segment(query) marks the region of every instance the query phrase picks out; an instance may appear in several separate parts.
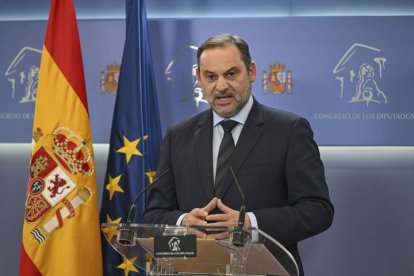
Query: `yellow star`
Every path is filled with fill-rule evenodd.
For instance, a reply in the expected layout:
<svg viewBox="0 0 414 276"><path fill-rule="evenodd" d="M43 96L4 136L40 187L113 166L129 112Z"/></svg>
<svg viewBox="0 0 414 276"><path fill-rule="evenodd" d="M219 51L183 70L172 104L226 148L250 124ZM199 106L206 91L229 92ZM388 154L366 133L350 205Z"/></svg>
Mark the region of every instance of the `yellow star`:
<svg viewBox="0 0 414 276"><path fill-rule="evenodd" d="M138 145L141 139L142 138L139 138L131 142L132 141L129 141L127 137L123 136L124 144L125 145L121 148L117 150L117 152L124 153L126 154L127 162L128 163L132 156L133 155L143 156L142 155L142 154L137 148Z"/></svg>
<svg viewBox="0 0 414 276"><path fill-rule="evenodd" d="M109 242L112 240L113 236L117 235L118 231L117 227L113 226L110 226L102 230L105 234L106 237ZM118 218L114 220L112 220L107 214L107 224L116 224L121 222L122 217Z"/></svg>
<svg viewBox="0 0 414 276"><path fill-rule="evenodd" d="M138 272L137 268L134 265L135 262L138 257L133 257L135 258L129 259L124 257L124 259L123 263L116 267L124 270L124 275L127 276L131 270L133 272Z"/></svg>
<svg viewBox="0 0 414 276"><path fill-rule="evenodd" d="M109 176L109 182L106 186L106 189L109 191L110 195L110 200L112 200L112 198L115 192L124 192L124 190L118 184L122 175L116 176L118 177L112 178L113 177Z"/></svg>
<svg viewBox="0 0 414 276"><path fill-rule="evenodd" d="M154 176L156 175L156 171L149 171L145 173L148 177L149 179L149 183L152 184Z"/></svg>

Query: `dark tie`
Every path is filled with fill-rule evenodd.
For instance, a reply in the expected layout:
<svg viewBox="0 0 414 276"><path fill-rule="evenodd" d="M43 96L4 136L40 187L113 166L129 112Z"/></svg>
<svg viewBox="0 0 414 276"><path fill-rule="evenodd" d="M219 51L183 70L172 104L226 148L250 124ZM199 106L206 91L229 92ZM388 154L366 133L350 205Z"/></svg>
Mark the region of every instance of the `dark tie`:
<svg viewBox="0 0 414 276"><path fill-rule="evenodd" d="M231 131L237 124L237 122L232 120L227 120L219 122L222 126L224 131L224 135L220 145L219 150L217 161L216 173L215 182L215 194L218 195L219 190L222 188L224 177L228 171L229 161L235 147L234 142Z"/></svg>

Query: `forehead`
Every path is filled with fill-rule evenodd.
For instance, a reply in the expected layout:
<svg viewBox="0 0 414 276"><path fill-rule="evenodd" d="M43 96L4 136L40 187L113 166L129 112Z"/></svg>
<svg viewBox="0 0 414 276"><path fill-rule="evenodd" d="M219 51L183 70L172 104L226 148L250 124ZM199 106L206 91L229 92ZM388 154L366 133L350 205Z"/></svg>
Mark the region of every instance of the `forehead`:
<svg viewBox="0 0 414 276"><path fill-rule="evenodd" d="M212 71L226 70L230 68L235 67L243 66L243 61L241 57L241 53L235 45L231 44L228 44L220 47L211 48L204 50L200 57L199 63L200 67L200 70L205 71L205 70Z"/></svg>

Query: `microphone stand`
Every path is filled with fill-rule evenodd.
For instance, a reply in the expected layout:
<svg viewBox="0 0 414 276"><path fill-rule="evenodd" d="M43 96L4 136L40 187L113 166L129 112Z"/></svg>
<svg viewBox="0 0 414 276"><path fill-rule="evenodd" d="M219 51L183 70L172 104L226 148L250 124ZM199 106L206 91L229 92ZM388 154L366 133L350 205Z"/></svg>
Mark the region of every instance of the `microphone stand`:
<svg viewBox="0 0 414 276"><path fill-rule="evenodd" d="M117 238L118 242L123 245L128 246L134 246L135 244L135 232L131 229L130 225L135 217L136 209L136 204L143 194L155 185L166 175L169 170L170 169L166 169L149 185L139 192L135 198L132 205L131 205L125 225L120 228Z"/></svg>
<svg viewBox="0 0 414 276"><path fill-rule="evenodd" d="M245 200L243 191L231 166L229 168L232 174L233 178L240 193L242 197L242 204L240 208L238 224L230 233L232 236L232 243L234 246L241 247L245 245L248 239L248 233L242 228L244 228L245 220Z"/></svg>

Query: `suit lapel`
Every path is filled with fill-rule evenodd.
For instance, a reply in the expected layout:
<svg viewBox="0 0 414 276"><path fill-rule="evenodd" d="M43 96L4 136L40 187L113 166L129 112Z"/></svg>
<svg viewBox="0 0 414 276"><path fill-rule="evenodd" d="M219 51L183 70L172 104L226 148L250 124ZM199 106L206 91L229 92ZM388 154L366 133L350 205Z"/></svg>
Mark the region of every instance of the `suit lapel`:
<svg viewBox="0 0 414 276"><path fill-rule="evenodd" d="M200 172L202 176L202 181L208 198L214 197L213 167L212 160L212 143L213 119L212 112L211 110L205 113L201 118L196 129L195 134L196 157L199 165Z"/></svg>
<svg viewBox="0 0 414 276"><path fill-rule="evenodd" d="M255 100L239 138L236 147L230 160L230 165L236 175L249 154L256 144L259 138L263 132L263 125L264 121L262 113L258 102ZM223 187L221 190L222 194L216 195L220 198L224 198L223 197L228 190L230 186L233 179L230 171L225 177L225 181Z"/></svg>

